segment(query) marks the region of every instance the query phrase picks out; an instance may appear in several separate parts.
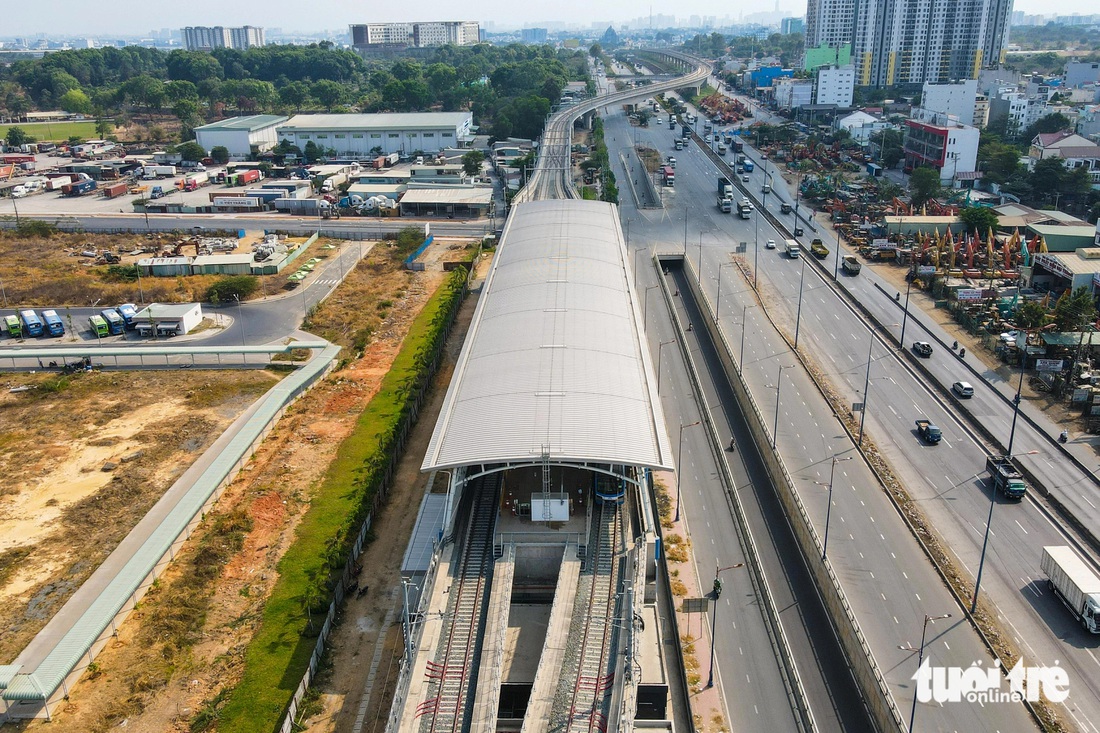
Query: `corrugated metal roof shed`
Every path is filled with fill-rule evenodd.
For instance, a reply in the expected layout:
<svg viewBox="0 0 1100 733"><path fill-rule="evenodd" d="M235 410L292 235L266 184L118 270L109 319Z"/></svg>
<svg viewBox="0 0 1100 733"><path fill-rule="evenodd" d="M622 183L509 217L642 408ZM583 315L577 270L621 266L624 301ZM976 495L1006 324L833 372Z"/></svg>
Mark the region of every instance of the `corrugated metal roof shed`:
<svg viewBox="0 0 1100 733"><path fill-rule="evenodd" d="M492 200L493 192L492 187L441 186L432 188L408 188L401 200L402 204L479 204L486 205Z"/></svg>
<svg viewBox="0 0 1100 733"><path fill-rule="evenodd" d="M511 462L538 462L544 449L554 462L620 464L671 468L672 460L655 386L656 380L648 349L642 344L640 304L626 269L627 254L615 207L602 202L552 200L518 204L510 217L422 466L423 471L457 466Z"/></svg>
<svg viewBox="0 0 1100 733"><path fill-rule="evenodd" d="M243 130L254 131L275 125L288 120L288 117L280 115L251 115L247 116L229 118L195 128L196 131L226 130Z"/></svg>

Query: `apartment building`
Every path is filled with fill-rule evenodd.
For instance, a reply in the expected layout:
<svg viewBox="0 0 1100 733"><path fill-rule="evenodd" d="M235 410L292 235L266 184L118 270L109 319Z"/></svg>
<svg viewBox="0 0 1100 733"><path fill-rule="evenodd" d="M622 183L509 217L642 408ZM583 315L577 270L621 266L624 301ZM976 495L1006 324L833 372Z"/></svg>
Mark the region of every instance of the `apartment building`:
<svg viewBox="0 0 1100 733"><path fill-rule="evenodd" d="M354 24L350 26L353 48L410 47L420 48L447 45L474 45L480 42L480 32L479 23L472 21L438 21L418 23L382 23Z"/></svg>
<svg viewBox="0 0 1100 733"><path fill-rule="evenodd" d="M265 35L264 28L251 26L235 27L213 26L215 27L185 27L181 31L186 49L190 51L210 51L217 48L228 48L244 50L265 45Z"/></svg>

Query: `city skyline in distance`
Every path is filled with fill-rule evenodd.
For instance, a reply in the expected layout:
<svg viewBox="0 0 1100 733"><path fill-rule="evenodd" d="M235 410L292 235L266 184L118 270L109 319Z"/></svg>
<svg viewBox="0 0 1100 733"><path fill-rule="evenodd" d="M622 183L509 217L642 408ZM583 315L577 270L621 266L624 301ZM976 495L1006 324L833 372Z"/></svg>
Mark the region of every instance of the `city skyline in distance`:
<svg viewBox="0 0 1100 733"><path fill-rule="evenodd" d="M492 23L499 28L531 26L553 22L587 25L604 22L618 24L653 13L685 19L691 16L734 17L779 9L796 18L805 14L806 0L781 0L764 5L744 1L721 5L701 0L640 4L626 0L605 0L599 4L571 1L520 6L504 0L487 0L456 13L454 4L427 0L408 12L397 10L382 13L351 0L316 0L308 5L309 13L302 13L303 5L285 0L271 0L267 5L236 8L214 0L193 0L182 7L158 6L155 15L149 12L149 3L132 0L116 0L107 12L100 6L63 0L41 0L36 3L19 3L5 9L1 37L28 36L140 36L165 28L178 29L188 26L256 26L281 29L286 33L341 29L353 23L446 20L473 20L483 24ZM1086 15L1098 12L1093 0L1064 0L1056 8L1039 0L1016 0L1013 10L1031 14Z"/></svg>

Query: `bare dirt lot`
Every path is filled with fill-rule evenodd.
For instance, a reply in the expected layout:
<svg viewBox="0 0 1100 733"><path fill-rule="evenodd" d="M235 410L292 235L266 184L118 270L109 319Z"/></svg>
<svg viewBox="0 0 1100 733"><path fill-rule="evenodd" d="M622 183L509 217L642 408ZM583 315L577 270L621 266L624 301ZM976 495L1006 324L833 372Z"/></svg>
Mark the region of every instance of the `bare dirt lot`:
<svg viewBox="0 0 1100 733"><path fill-rule="evenodd" d="M111 305L126 302L191 302L203 300L210 285L220 278L216 275L195 275L184 277L142 277L138 283L137 276L129 272L139 259L176 252L177 244L182 255L195 256L195 247L184 243L191 239L183 235L133 235L56 233L46 236L24 236L6 230L0 232L0 280L4 283L6 302L23 307L59 307L63 305L84 306L97 302ZM264 292L274 294L287 286L286 276L293 272L294 265L315 256L322 258L327 256L326 244L339 242L325 238L311 245L308 253L281 273L262 277L263 285L252 297L259 299ZM94 264L93 258L80 256L81 252L104 250L120 254L121 262L116 267ZM263 236L259 233L243 238L234 254L250 252L252 243ZM301 245L307 238L301 237L285 240ZM143 249L149 251L139 254L129 254Z"/></svg>
<svg viewBox="0 0 1100 733"><path fill-rule="evenodd" d="M0 492L0 628L0 661L9 662L93 571L189 464L251 403L279 378L271 371L205 372L78 373L64 378L53 374L5 375L0 400L0 457L6 469Z"/></svg>
<svg viewBox="0 0 1100 733"><path fill-rule="evenodd" d="M252 462L230 487L184 550L103 653L48 724L52 731L104 731L123 724L133 731L200 731L217 729L217 708L240 675L244 649L257 627L263 605L276 578L276 564L294 538L294 532L309 503L312 490L388 370L414 317L445 277L440 270L412 273L400 269L401 255L388 246L376 246L323 305L311 314L308 329L347 347L345 364L295 404L257 451ZM380 524L374 533L386 541L372 543L370 551L403 549L405 542ZM389 500L396 504L417 486L401 481ZM346 685L362 689L366 669L352 670ZM380 572L378 561L369 556L362 563ZM36 729L43 722L23 723L24 729Z"/></svg>

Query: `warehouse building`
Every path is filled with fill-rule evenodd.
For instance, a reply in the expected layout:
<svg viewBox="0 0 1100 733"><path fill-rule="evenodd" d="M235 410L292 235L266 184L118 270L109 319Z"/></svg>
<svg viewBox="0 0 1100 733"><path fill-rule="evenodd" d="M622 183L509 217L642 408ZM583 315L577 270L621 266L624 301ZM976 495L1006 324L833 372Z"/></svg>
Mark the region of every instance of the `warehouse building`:
<svg viewBox="0 0 1100 733"><path fill-rule="evenodd" d="M274 147L278 142L277 127L289 119L285 116L271 115L252 115L250 116L230 118L199 127L195 129L198 144L209 153L212 148L222 146L227 147L231 159L246 159L254 152L264 152Z"/></svg>
<svg viewBox="0 0 1100 733"><path fill-rule="evenodd" d="M472 139L472 114L468 112L443 112L437 113L329 114L313 114L297 115L277 127L279 141L285 140L303 150L311 142L326 150L335 150L338 156L364 158L393 153L409 155L415 152L434 153L450 147L465 147Z"/></svg>

